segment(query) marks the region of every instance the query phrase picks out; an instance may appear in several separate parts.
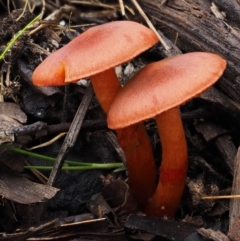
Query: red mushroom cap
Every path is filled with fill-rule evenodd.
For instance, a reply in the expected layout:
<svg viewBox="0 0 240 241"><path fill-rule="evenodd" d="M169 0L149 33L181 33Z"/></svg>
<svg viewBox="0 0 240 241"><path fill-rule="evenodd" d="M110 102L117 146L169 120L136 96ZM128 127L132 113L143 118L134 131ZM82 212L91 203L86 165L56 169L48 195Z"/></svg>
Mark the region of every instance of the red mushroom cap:
<svg viewBox="0 0 240 241"><path fill-rule="evenodd" d="M46 58L34 71L32 78L34 84L40 86L52 86L63 85L67 82L74 82L82 78L96 74L114 67L131 59L152 46L157 43L158 39L154 32L143 25L136 22L128 21L116 21L97 26L89 29L74 39L69 43Z"/></svg>
<svg viewBox="0 0 240 241"><path fill-rule="evenodd" d="M226 66L226 61L221 57L215 54L200 52L194 52L180 55L168 58L161 61L150 64L141 70L121 89L111 105L108 115L108 124L109 128L116 129L123 128L130 125L150 118L170 109L178 106L199 95L217 81L223 73Z"/></svg>

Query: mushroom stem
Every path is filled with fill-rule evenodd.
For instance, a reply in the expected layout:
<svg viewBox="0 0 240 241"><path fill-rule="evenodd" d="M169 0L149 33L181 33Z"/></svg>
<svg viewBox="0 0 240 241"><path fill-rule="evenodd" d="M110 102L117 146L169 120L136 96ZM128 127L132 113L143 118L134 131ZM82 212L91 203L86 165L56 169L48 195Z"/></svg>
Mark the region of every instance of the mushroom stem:
<svg viewBox="0 0 240 241"><path fill-rule="evenodd" d="M153 194L155 190L156 186L156 169L152 152L150 141L143 123L139 123L128 127L117 130L116 131L120 146L121 146L125 154L128 170L129 183L130 191L134 198L141 207L145 206L149 199ZM105 112L107 114L112 103L115 97L121 88L121 86L113 68L90 77L92 82L93 88L101 106Z"/></svg>
<svg viewBox="0 0 240 241"><path fill-rule="evenodd" d="M163 217L165 216L170 218L174 216L181 199L185 184L188 164L187 157L187 146L184 131L180 114L179 108L174 108L160 114L156 116L156 120L160 137L162 148L162 160L159 172L160 172L160 179L156 190L152 198L147 205L145 209L146 214L152 216L159 217Z"/></svg>
<svg viewBox="0 0 240 241"><path fill-rule="evenodd" d="M144 207L153 195L155 191L157 182L156 177L157 179L156 173L157 173L151 146L144 124L141 122L122 129L117 129L116 131L119 143L123 150L127 161L128 175L128 181L131 193L134 198L138 203L140 208Z"/></svg>
<svg viewBox="0 0 240 241"><path fill-rule="evenodd" d="M114 68L110 68L110 69L104 71L97 74L93 75L90 77L93 87L96 96L102 108L106 114L108 113L110 106L112 103L116 95L119 91L121 87L120 83L116 75Z"/></svg>

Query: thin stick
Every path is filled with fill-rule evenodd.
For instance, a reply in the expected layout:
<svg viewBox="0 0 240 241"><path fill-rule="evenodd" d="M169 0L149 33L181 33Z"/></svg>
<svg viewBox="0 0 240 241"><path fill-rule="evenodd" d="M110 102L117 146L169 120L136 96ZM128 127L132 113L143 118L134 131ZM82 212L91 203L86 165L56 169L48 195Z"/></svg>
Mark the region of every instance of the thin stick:
<svg viewBox="0 0 240 241"><path fill-rule="evenodd" d="M131 0L137 9L148 25L150 29L154 30L153 31L157 36L159 40L166 50L172 49L169 46L163 39L159 34L157 30L156 30L154 26L150 20L144 12L141 7L136 0Z"/></svg>
<svg viewBox="0 0 240 241"><path fill-rule="evenodd" d="M240 198L240 195L224 195L220 196L205 196L200 199L206 200L213 199L211 200L216 199L233 199Z"/></svg>
<svg viewBox="0 0 240 241"><path fill-rule="evenodd" d="M90 103L93 96L93 90L91 85L90 85L87 90L85 95L83 98L72 123L63 143L58 155L56 159L56 161L51 172L50 177L49 175L48 185L53 185L56 180L57 176L61 169L65 158L67 155L69 151L74 145L78 136L79 133L84 119Z"/></svg>
<svg viewBox="0 0 240 241"><path fill-rule="evenodd" d="M123 0L119 0L119 4L122 16L125 16L125 8L123 2Z"/></svg>
<svg viewBox="0 0 240 241"><path fill-rule="evenodd" d="M46 4L45 0L40 1L42 2L42 7L40 15L40 18L41 20L45 12Z"/></svg>
<svg viewBox="0 0 240 241"><path fill-rule="evenodd" d="M19 17L15 20L16 22L20 20L24 14L25 12L29 1L26 1L22 12Z"/></svg>
<svg viewBox="0 0 240 241"><path fill-rule="evenodd" d="M66 135L67 133L68 132L64 132L62 133L61 133L56 136L50 140L39 145L34 146L30 148L28 148L26 149L30 151L31 150L32 150L48 146L52 144L58 140L62 137Z"/></svg>

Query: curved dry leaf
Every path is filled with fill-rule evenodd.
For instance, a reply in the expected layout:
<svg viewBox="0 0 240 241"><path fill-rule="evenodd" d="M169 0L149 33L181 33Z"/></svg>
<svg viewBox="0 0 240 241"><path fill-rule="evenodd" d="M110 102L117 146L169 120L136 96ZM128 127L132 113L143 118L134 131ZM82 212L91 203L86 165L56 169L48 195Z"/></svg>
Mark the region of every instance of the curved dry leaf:
<svg viewBox="0 0 240 241"><path fill-rule="evenodd" d="M46 199L50 199L55 196L55 194L60 190L51 186L35 183L29 180L17 173L12 171L2 164L0 162L0 196L1 196L10 200L13 201L24 204L31 204L33 203L45 201Z"/></svg>
<svg viewBox="0 0 240 241"><path fill-rule="evenodd" d="M21 123L25 123L27 122L27 118L26 114L22 111L19 105L14 103L8 102L0 102L0 114L11 118Z"/></svg>

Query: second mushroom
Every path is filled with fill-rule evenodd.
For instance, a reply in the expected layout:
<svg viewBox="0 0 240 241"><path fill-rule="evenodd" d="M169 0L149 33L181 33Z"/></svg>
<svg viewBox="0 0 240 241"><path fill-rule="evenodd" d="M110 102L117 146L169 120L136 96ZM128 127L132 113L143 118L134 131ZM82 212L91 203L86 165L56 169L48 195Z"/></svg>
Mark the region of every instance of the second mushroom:
<svg viewBox="0 0 240 241"><path fill-rule="evenodd" d="M173 217L179 204L185 186L188 163L187 158L187 146L183 127L179 109L179 106L189 100L199 95L217 81L223 73L226 66L226 61L216 54L200 52L196 52L176 56L157 62L148 65L141 70L121 89L111 105L108 116L108 126L112 129L117 129L132 125L140 121L155 117L160 137L162 148L162 162L159 170L160 178L156 191L145 208L145 213L151 216L162 217Z"/></svg>

